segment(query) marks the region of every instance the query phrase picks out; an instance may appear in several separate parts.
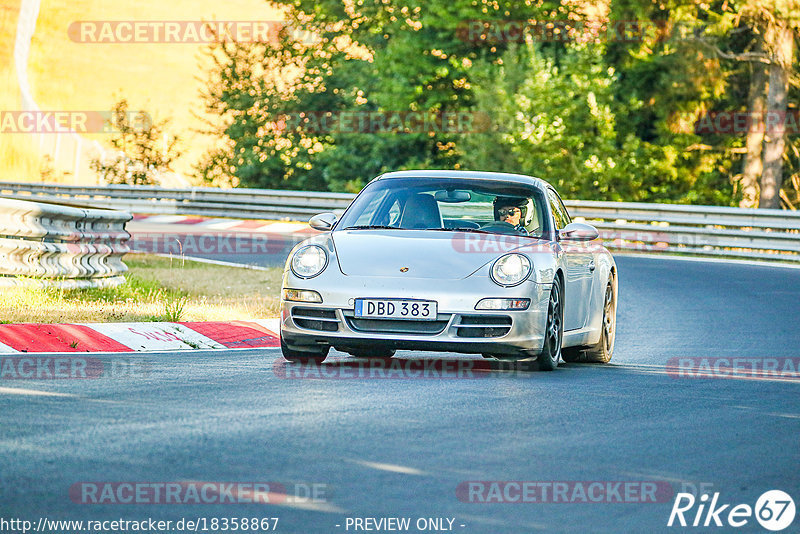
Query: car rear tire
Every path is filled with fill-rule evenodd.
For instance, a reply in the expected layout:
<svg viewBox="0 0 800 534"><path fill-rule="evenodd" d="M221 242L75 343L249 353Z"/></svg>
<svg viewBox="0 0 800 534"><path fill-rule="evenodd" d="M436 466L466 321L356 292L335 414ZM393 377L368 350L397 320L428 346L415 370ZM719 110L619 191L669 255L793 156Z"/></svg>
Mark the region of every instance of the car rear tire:
<svg viewBox="0 0 800 534"><path fill-rule="evenodd" d="M563 335L563 314L562 289L559 281L557 278L553 284L548 305L548 312L544 338L544 346L537 359L539 363L539 370L546 371L552 371L557 367L561 354L561 346Z"/></svg>
<svg viewBox="0 0 800 534"><path fill-rule="evenodd" d="M601 337L597 344L585 350L584 355L584 360L588 362L599 363L607 363L613 355L616 325L616 311L617 299L615 287L615 281L613 275L609 279L606 288L603 306L603 316L601 328Z"/></svg>
<svg viewBox="0 0 800 534"><path fill-rule="evenodd" d="M326 358L329 348L319 349L311 351L300 351L289 348L282 338L281 341L281 349L283 357L288 361L294 363L307 363L322 364Z"/></svg>
<svg viewBox="0 0 800 534"><path fill-rule="evenodd" d="M562 347L561 356L564 361L572 363L575 362L579 362L582 360L585 349L576 347Z"/></svg>

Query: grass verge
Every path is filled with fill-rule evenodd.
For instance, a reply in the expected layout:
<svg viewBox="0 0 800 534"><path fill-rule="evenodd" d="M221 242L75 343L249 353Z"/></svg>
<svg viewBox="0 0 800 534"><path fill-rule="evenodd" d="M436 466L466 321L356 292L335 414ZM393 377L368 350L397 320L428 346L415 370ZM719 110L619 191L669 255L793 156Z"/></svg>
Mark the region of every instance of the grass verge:
<svg viewBox="0 0 800 534"><path fill-rule="evenodd" d="M64 289L24 287L2 289L0 293L0 322L11 323L141 322L158 321L223 321L275 317L278 313L282 269L277 267L264 271L206 264L182 258L167 258L145 255L131 255L124 259L130 270L126 275L127 282L116 288Z"/></svg>

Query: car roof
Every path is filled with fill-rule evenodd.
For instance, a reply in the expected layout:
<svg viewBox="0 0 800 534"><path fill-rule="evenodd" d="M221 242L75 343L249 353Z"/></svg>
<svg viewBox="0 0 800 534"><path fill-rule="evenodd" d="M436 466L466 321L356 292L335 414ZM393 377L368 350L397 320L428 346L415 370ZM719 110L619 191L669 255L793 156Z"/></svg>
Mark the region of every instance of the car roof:
<svg viewBox="0 0 800 534"><path fill-rule="evenodd" d="M545 188L549 186L547 182L539 178L525 175L509 173L478 171L440 170L435 170L421 169L419 170L411 170L387 172L377 177L376 180L395 178L421 178L425 177L436 178L462 178L482 180L496 180L507 181L527 185L532 185L541 188Z"/></svg>

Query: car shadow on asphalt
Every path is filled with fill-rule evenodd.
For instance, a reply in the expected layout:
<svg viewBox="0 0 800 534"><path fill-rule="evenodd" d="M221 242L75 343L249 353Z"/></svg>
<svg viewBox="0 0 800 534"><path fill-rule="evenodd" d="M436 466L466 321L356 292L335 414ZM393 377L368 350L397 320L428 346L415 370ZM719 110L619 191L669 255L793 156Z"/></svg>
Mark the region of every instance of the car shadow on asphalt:
<svg viewBox="0 0 800 534"><path fill-rule="evenodd" d="M410 357L406 356L387 358L361 358L342 356L329 357L324 363L291 363L278 356L273 365L273 371L278 378L356 379L363 378L413 379L436 378L440 379L457 378L483 378L491 376L499 376L510 377L515 375L527 378L551 373L539 372L539 364L535 359L527 360L507 361L483 358L475 358L468 355L461 357ZM582 366L578 364L570 364L573 370Z"/></svg>

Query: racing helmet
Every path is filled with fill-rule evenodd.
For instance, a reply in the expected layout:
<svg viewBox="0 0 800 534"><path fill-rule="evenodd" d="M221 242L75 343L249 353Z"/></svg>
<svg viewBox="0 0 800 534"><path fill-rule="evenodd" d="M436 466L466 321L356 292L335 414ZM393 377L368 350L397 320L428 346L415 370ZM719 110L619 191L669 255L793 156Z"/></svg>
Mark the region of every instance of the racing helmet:
<svg viewBox="0 0 800 534"><path fill-rule="evenodd" d="M534 211L533 201L531 198L523 197L497 196L493 202L493 211L495 221L500 221L499 210L504 207L517 207L521 210L520 225L526 228L528 228L532 222L535 214Z"/></svg>

